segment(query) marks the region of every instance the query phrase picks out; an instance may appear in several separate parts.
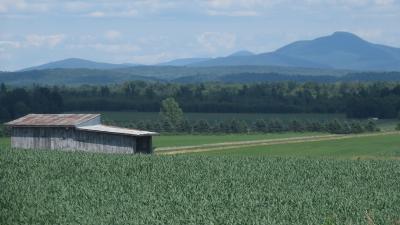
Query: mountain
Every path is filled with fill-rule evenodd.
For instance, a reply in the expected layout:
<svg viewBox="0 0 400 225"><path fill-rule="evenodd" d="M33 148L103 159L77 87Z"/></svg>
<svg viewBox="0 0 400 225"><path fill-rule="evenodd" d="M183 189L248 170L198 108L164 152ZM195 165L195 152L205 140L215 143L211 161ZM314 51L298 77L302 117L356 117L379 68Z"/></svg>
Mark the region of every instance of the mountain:
<svg viewBox="0 0 400 225"><path fill-rule="evenodd" d="M329 36L319 38L309 41L299 41L278 49L275 53L281 54L326 65L333 68L367 70L400 70L400 49L371 43L364 40L353 34L345 32L336 32Z"/></svg>
<svg viewBox="0 0 400 225"><path fill-rule="evenodd" d="M50 69L77 69L81 68L92 69L113 69L134 66L138 64L115 64L99 62L92 61L78 58L69 58L67 59L52 62L37 66L23 69L21 71L39 70Z"/></svg>
<svg viewBox="0 0 400 225"><path fill-rule="evenodd" d="M162 63L157 64L157 65L162 66L184 66L195 63L204 62L202 61L210 60L210 58L183 58L181 59L177 59L170 61Z"/></svg>
<svg viewBox="0 0 400 225"><path fill-rule="evenodd" d="M346 32L336 32L331 35L312 40L302 41L298 41L285 46L273 52L250 55L238 55L234 54L226 57L221 57L197 63L190 64L190 66L227 66L250 65L267 65L297 67L341 69L358 70L382 70L387 71L389 70L400 71L400 49L368 42L353 34Z"/></svg>
<svg viewBox="0 0 400 225"><path fill-rule="evenodd" d="M233 56L221 57L205 61L198 63L189 64L188 66L201 67L229 66L268 66L291 67L317 68L331 68L323 65L309 61L293 57L280 54L272 53L264 53L262 54L253 55L247 56Z"/></svg>
<svg viewBox="0 0 400 225"><path fill-rule="evenodd" d="M318 38L312 40L298 41L282 47L272 52L257 54L244 50L236 52L230 55L224 57L210 58L187 58L177 59L167 62L158 64L152 66L159 66L163 69L169 69L164 66L190 67L251 66L266 66L289 67L303 68L326 69L336 69L370 71L400 71L400 48L392 47L368 42L351 33L345 32L336 32L330 35ZM116 64L96 62L77 58L71 58L44 64L39 66L27 68L21 71L51 69L59 68L70 69L82 68L91 69L114 69L131 67L139 65L133 64Z"/></svg>

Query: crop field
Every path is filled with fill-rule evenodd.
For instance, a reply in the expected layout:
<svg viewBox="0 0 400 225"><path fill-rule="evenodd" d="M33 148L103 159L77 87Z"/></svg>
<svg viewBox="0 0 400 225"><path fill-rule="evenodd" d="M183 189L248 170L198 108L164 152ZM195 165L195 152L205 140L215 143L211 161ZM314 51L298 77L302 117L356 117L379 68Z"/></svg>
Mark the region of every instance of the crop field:
<svg viewBox="0 0 400 225"><path fill-rule="evenodd" d="M340 160L255 157L199 156L192 155L162 156L118 155L94 154L74 152L14 150L2 147L0 151L0 205L0 224L398 224L400 217L400 162L396 160Z"/></svg>
<svg viewBox="0 0 400 225"><path fill-rule="evenodd" d="M2 148L6 148L10 147L10 138L4 138L0 137L0 149Z"/></svg>

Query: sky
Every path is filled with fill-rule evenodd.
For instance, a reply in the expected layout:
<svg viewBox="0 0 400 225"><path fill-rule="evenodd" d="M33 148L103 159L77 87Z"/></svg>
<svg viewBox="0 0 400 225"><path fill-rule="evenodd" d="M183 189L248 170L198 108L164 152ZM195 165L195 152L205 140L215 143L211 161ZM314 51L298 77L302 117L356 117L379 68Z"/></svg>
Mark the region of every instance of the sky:
<svg viewBox="0 0 400 225"><path fill-rule="evenodd" d="M240 50L248 50L256 53L269 52L297 40L307 40L331 34L336 31L346 31L351 32L371 42L400 47L400 0L114 0L110 1L102 0L0 0L0 71L11 71L67 58L82 58L102 62L152 64L163 62L178 58L197 57L212 57L225 56Z"/></svg>

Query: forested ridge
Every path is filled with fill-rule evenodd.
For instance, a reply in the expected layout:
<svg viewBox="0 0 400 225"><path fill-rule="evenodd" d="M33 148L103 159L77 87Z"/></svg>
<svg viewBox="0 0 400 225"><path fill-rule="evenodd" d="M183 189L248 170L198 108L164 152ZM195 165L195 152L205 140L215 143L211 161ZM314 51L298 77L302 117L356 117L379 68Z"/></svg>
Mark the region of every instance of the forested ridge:
<svg viewBox="0 0 400 225"><path fill-rule="evenodd" d="M75 69L52 69L6 72L0 73L0 83L18 86L37 84L54 85L81 85L85 84L94 85L102 85L119 84L130 81L137 81L185 83L215 82L230 83L280 82L285 81L326 83L343 82L374 81L392 81L396 82L400 81L400 72L372 72L320 69L298 68L282 67L260 66L233 66L227 67L223 66L217 67L187 67L165 66L138 66L133 67L114 69L87 69L83 68Z"/></svg>
<svg viewBox="0 0 400 225"><path fill-rule="evenodd" d="M344 113L351 118L365 118L369 117L390 118L397 117L400 107L400 83L386 82L360 83L335 83L331 84L287 82L243 84L202 83L198 84L179 84L135 81L124 83L120 85L98 86L91 86L87 85L74 87L64 86L45 86L13 87L2 84L0 88L0 117L3 121L32 112L39 113L53 113L69 111L108 111L130 110L146 112L157 112L160 108L160 102L167 97L173 97L180 105L184 112L226 112L269 113Z"/></svg>

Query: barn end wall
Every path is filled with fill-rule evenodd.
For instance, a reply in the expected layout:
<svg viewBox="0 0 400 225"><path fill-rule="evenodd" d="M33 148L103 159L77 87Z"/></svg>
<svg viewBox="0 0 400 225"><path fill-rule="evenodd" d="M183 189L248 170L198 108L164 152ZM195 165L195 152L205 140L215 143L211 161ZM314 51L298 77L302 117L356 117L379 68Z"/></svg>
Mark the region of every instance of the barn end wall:
<svg viewBox="0 0 400 225"><path fill-rule="evenodd" d="M119 153L133 153L140 152L145 153L142 149L142 151L137 151L136 141L136 137L124 135L103 133L77 130L72 127L13 127L12 130L11 144L13 148L34 149L50 149L73 150L78 150L90 152ZM150 138L150 147L151 145L151 136ZM145 152L149 153L152 151L147 151Z"/></svg>

